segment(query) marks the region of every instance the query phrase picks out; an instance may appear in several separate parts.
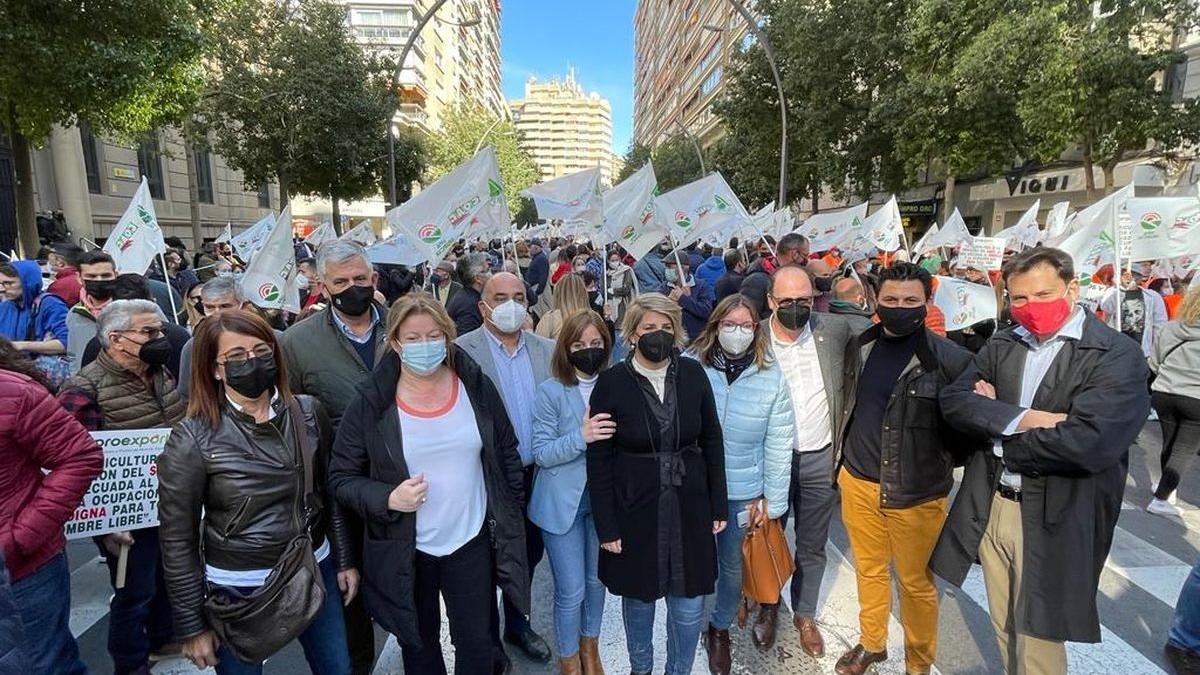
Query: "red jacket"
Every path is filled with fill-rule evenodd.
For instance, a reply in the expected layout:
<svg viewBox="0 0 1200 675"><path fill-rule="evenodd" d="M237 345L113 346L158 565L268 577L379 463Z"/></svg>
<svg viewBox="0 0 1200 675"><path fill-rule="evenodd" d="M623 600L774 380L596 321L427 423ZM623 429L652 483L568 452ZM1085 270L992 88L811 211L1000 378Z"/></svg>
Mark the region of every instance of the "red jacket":
<svg viewBox="0 0 1200 675"><path fill-rule="evenodd" d="M41 385L27 377L7 370L0 370L0 468L0 545L13 582L29 575L65 548L64 523L71 517L91 482L102 470L104 453L83 427Z"/></svg>
<svg viewBox="0 0 1200 675"><path fill-rule="evenodd" d="M47 291L60 297L69 307L79 303L82 286L82 282L78 272L75 267L64 267L57 272L55 280L48 286Z"/></svg>

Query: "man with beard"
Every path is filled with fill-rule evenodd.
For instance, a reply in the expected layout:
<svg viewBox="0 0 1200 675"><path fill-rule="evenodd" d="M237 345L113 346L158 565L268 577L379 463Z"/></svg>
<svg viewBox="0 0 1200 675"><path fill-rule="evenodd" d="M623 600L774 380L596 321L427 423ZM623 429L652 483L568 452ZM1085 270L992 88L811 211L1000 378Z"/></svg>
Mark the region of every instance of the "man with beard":
<svg viewBox="0 0 1200 675"><path fill-rule="evenodd" d="M96 333L96 316L112 299L113 282L116 278L115 264L111 256L102 250L94 250L82 254L77 261L77 268L82 284L78 302L70 310L66 319L68 333L67 352L71 374L77 373L81 367L84 348Z"/></svg>

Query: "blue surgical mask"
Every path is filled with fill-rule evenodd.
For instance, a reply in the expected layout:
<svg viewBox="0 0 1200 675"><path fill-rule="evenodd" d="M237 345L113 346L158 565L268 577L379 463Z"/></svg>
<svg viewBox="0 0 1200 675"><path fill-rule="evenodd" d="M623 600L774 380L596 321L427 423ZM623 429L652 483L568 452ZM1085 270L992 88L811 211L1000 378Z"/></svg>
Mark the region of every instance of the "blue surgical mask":
<svg viewBox="0 0 1200 675"><path fill-rule="evenodd" d="M402 363L415 373L421 375L425 375L433 372L445 361L447 352L445 340L438 340L401 343L399 351Z"/></svg>

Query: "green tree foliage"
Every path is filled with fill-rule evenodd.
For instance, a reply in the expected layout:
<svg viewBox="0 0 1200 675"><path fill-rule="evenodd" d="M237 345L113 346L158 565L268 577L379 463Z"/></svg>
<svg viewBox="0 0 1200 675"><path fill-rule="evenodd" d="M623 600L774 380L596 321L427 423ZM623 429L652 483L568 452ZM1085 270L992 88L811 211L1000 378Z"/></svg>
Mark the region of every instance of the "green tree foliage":
<svg viewBox="0 0 1200 675"><path fill-rule="evenodd" d="M537 182L539 177L537 167L529 156L519 145L519 134L509 120L497 121L478 108L463 105L455 108L443 116L440 130L428 140L429 162L426 178L431 183L473 156L478 148L488 145L494 146L509 212L514 218L521 210L521 191Z"/></svg>
<svg viewBox="0 0 1200 675"><path fill-rule="evenodd" d="M659 191L665 192L703 177L704 173L694 140L689 136L680 133L669 137L653 149L640 144L632 144L624 157L625 163L615 182L620 183L645 165L648 161L652 161Z"/></svg>
<svg viewBox="0 0 1200 675"><path fill-rule="evenodd" d="M219 152L243 173L248 186L277 178L282 195L307 194L324 196L333 200L335 228L339 226L337 200L362 198L377 192L386 166L387 132L397 102L390 86L391 64L368 57L347 31L344 6L325 0L312 0L302 3L263 3L247 0L244 11L223 24L229 36L214 54L215 74L199 115L210 132ZM405 179L398 171L398 184Z"/></svg>
<svg viewBox="0 0 1200 675"><path fill-rule="evenodd" d="M193 103L202 79L201 60L206 24L221 0L108 0L98 3L76 0L0 1L0 128L11 137L17 174L17 212L22 250L31 258L38 247L33 198L31 148L44 141L55 124L68 125L85 118L96 131L132 136L178 116Z"/></svg>

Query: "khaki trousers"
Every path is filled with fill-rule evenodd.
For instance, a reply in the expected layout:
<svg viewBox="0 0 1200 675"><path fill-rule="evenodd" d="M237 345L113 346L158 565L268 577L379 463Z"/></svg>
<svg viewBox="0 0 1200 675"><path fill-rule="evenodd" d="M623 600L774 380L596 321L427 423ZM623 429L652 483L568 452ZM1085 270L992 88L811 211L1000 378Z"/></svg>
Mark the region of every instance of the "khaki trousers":
<svg viewBox="0 0 1200 675"><path fill-rule="evenodd" d="M945 522L947 498L942 498L907 508L881 509L879 484L858 479L844 469L838 474L842 514L854 560L860 608L860 642L866 651L879 652L886 648L892 593L889 565L894 566L899 588L900 621L904 631L906 670L910 673L928 673L935 660L937 640L938 599L932 573L928 569L929 559Z"/></svg>
<svg viewBox="0 0 1200 675"><path fill-rule="evenodd" d="M1008 675L1061 675L1067 672L1065 644L1060 641L1045 640L1017 632L1017 608L1021 604L1023 539L1020 504L996 494L993 498L990 516L978 553L983 571L991 619L1005 671Z"/></svg>

